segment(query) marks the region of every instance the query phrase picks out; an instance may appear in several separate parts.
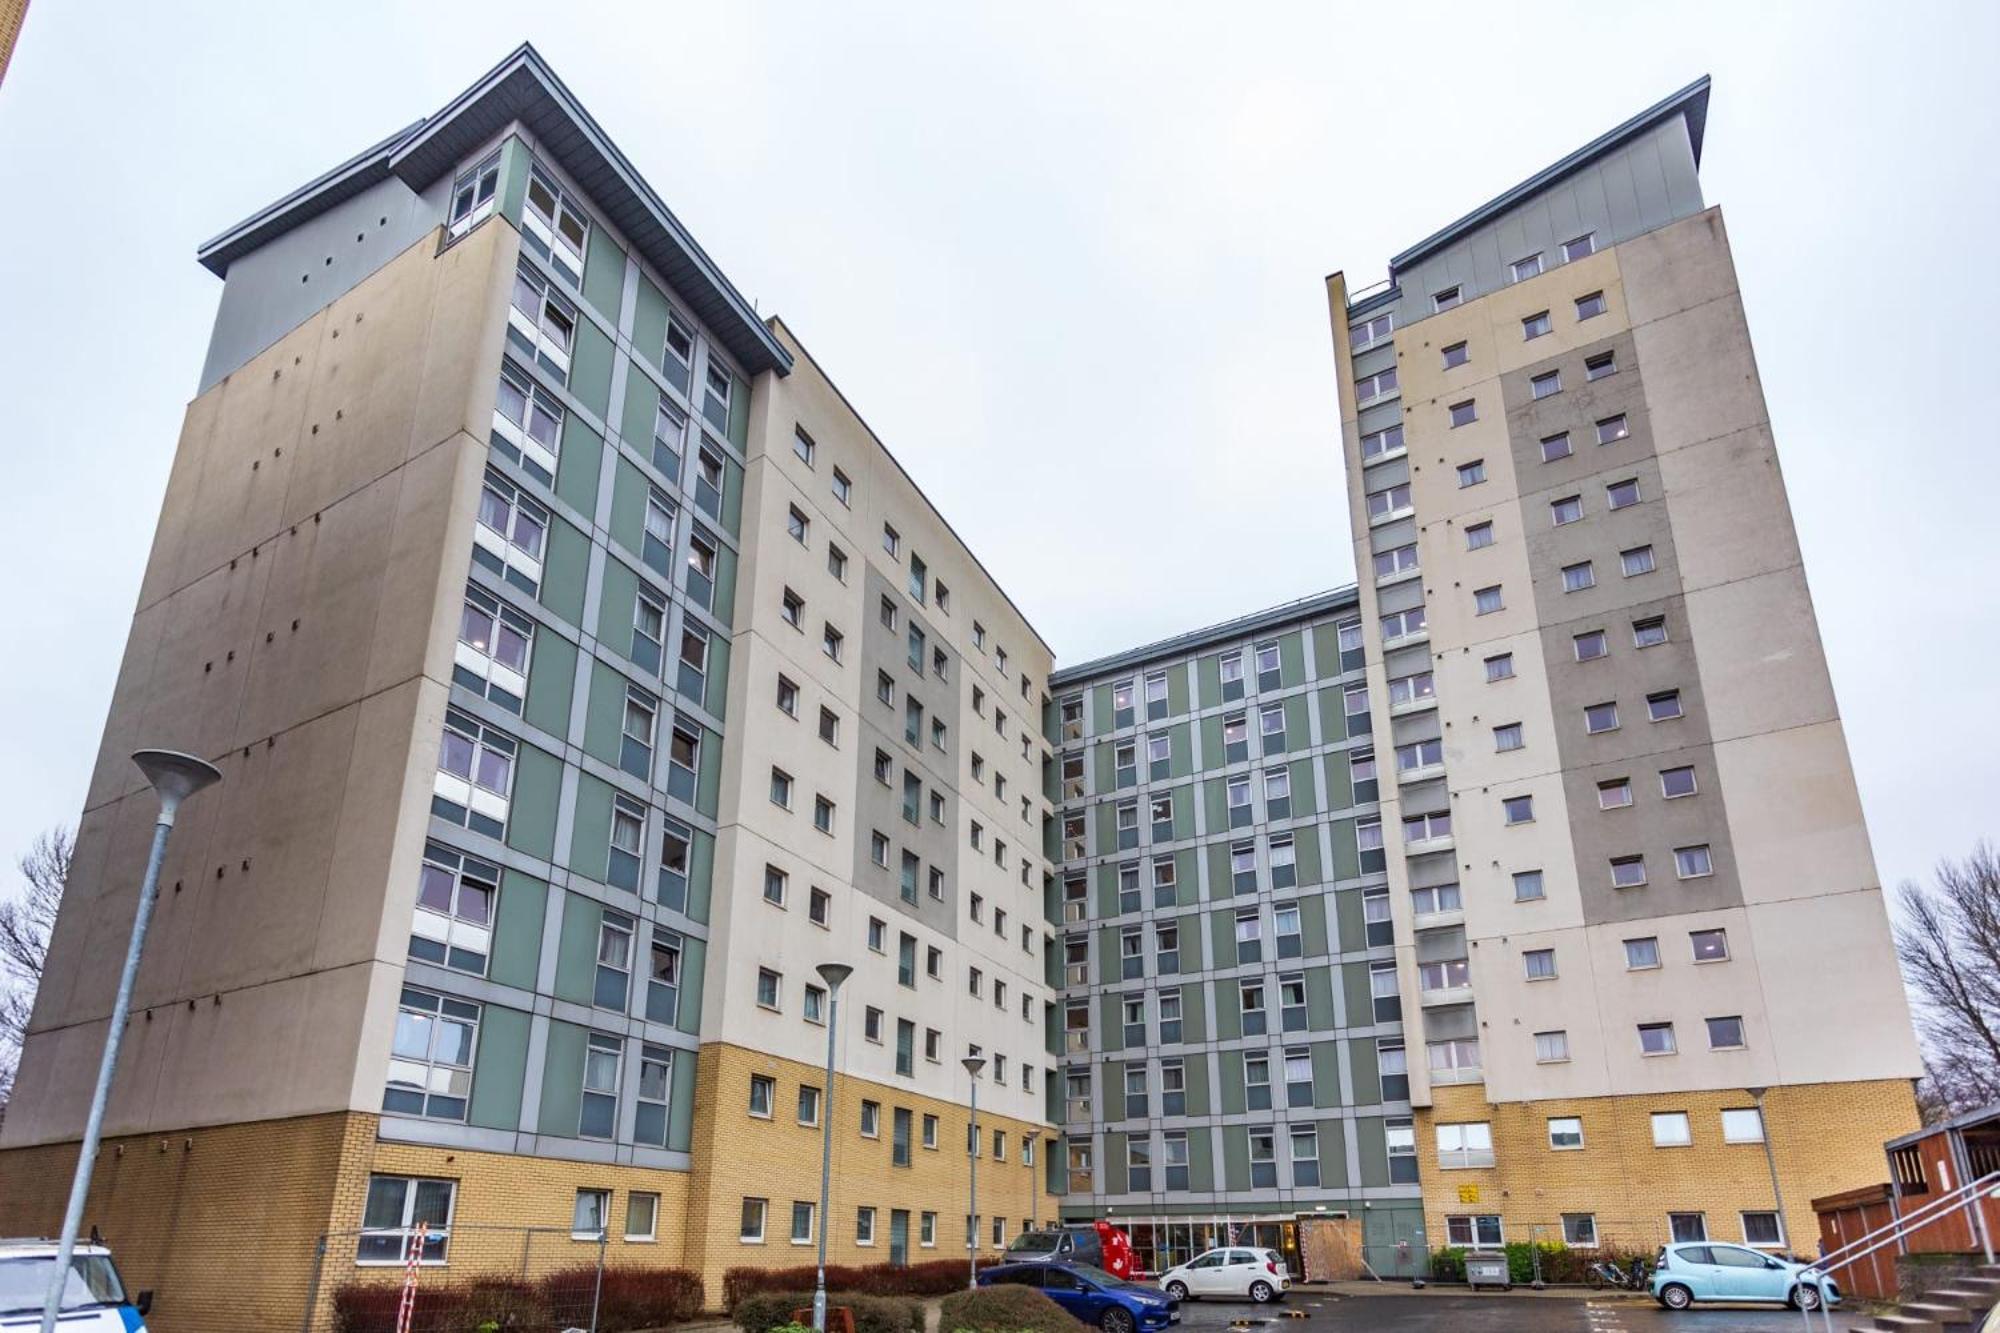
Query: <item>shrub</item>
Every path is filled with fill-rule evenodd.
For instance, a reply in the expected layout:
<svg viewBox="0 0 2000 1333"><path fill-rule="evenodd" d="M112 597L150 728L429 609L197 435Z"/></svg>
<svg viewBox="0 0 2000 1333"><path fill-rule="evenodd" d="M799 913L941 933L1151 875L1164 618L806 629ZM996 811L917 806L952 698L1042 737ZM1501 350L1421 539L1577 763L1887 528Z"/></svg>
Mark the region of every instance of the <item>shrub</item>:
<svg viewBox="0 0 2000 1333"><path fill-rule="evenodd" d="M944 1259L900 1266L885 1264L862 1266L829 1265L826 1270L828 1291L884 1295L938 1296L966 1288L968 1272L964 1260ZM743 1297L763 1292L811 1291L817 1274L813 1265L784 1268L734 1267L724 1272L722 1298L724 1308L733 1313Z"/></svg>
<svg viewBox="0 0 2000 1333"><path fill-rule="evenodd" d="M1075 1333L1084 1326L1038 1289L1017 1285L1000 1285L960 1291L945 1297L941 1304L940 1329L955 1333Z"/></svg>
<svg viewBox="0 0 2000 1333"><path fill-rule="evenodd" d="M578 1264L543 1277L540 1290L552 1317L577 1318L587 1313L595 1294L600 1333L622 1333L626 1330L649 1329L691 1318L701 1310L704 1292L699 1276L685 1269L614 1265L604 1268L600 1291L595 1264Z"/></svg>
<svg viewBox="0 0 2000 1333"><path fill-rule="evenodd" d="M417 1294L417 1328L472 1332L485 1327L507 1330L555 1327L586 1323L594 1296L598 1303L600 1333L628 1333L688 1320L700 1312L704 1291L699 1276L683 1269L615 1266L605 1268L600 1291L595 1264L580 1264L556 1271L533 1282L509 1277L476 1277L460 1283L423 1284ZM336 1333L394 1333L401 1285L397 1283L350 1283L335 1290L333 1301Z"/></svg>
<svg viewBox="0 0 2000 1333"><path fill-rule="evenodd" d="M333 1297L334 1323L337 1333L395 1333L401 1294L400 1283L349 1283L337 1289ZM427 1284L419 1286L416 1309L420 1324L447 1327L473 1327L473 1321L468 1317L467 1292L465 1288L447 1284Z"/></svg>
<svg viewBox="0 0 2000 1333"><path fill-rule="evenodd" d="M924 1333L924 1314L921 1302L909 1298L876 1296L849 1292L829 1301L829 1307L838 1306L850 1309L856 1333ZM811 1290L784 1292L760 1292L739 1298L733 1313L734 1322L748 1333L765 1333L792 1323L794 1312L811 1308Z"/></svg>
<svg viewBox="0 0 2000 1333"><path fill-rule="evenodd" d="M1465 1278L1465 1249L1461 1247L1445 1247L1431 1253L1430 1278L1440 1282L1462 1282Z"/></svg>

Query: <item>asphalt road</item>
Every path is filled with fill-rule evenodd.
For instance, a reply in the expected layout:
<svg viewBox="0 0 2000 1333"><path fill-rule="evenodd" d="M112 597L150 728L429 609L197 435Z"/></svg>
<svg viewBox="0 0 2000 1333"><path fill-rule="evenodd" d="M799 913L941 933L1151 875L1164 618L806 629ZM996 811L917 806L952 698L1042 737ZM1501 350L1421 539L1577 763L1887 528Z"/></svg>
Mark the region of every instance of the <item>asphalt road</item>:
<svg viewBox="0 0 2000 1333"><path fill-rule="evenodd" d="M1245 1302L1197 1300L1184 1303L1182 1329L1189 1333L1229 1333L1232 1319L1253 1320L1248 1333L1565 1333L1800 1333L1800 1314L1780 1308L1742 1306L1706 1308L1680 1313L1669 1312L1650 1301L1497 1293L1478 1295L1398 1292L1380 1295L1331 1295L1300 1287L1278 1306L1257 1307ZM1287 1317L1287 1309L1306 1311L1304 1320ZM1836 1327L1847 1326L1836 1313Z"/></svg>

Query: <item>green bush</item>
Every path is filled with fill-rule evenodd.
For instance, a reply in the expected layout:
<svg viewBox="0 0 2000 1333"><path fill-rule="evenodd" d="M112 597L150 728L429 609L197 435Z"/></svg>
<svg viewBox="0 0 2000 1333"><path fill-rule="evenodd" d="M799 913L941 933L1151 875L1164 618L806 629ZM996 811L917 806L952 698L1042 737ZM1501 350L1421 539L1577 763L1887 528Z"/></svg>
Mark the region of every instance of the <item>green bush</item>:
<svg viewBox="0 0 2000 1333"><path fill-rule="evenodd" d="M924 1315L922 1303L912 1298L844 1293L837 1297L829 1296L829 1309L839 1307L848 1309L853 1317L855 1333L924 1333ZM735 1324L747 1333L768 1333L793 1322L794 1312L812 1308L811 1291L799 1292L761 1292L740 1297L732 1313Z"/></svg>
<svg viewBox="0 0 2000 1333"><path fill-rule="evenodd" d="M1465 1258L1467 1251L1462 1247L1444 1247L1432 1252L1430 1259L1430 1279L1439 1282L1462 1282L1465 1278Z"/></svg>
<svg viewBox="0 0 2000 1333"><path fill-rule="evenodd" d="M955 1292L941 1302L940 1329L950 1333L1075 1333L1083 1326L1038 1289L1019 1285L999 1285Z"/></svg>
<svg viewBox="0 0 2000 1333"><path fill-rule="evenodd" d="M825 1271L827 1291L896 1296L940 1296L965 1288L969 1269L964 1259L943 1259L902 1265L880 1264L860 1266L828 1265ZM731 1267L723 1273L722 1308L732 1312L743 1297L762 1292L784 1292L811 1289L817 1277L814 1265L781 1268Z"/></svg>

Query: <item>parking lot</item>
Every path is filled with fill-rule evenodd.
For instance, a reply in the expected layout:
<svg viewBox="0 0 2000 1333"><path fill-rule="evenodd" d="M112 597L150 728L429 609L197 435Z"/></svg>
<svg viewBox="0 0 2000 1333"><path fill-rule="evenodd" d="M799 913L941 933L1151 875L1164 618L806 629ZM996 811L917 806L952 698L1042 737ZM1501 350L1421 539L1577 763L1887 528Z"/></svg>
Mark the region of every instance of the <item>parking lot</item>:
<svg viewBox="0 0 2000 1333"><path fill-rule="evenodd" d="M1211 1299L1184 1302L1182 1329L1211 1333L1228 1333L1231 1320L1251 1319L1251 1333L1348 1333L1415 1333L1420 1329L1467 1333L1773 1333L1798 1330L1802 1323L1797 1312L1774 1308L1742 1307L1707 1308L1674 1314L1649 1301L1629 1298L1588 1298L1520 1292L1474 1295L1394 1287L1377 1294L1359 1294L1351 1287L1341 1294L1299 1287L1282 1303L1261 1308L1244 1302ZM1289 1318L1286 1310L1304 1310L1305 1319Z"/></svg>

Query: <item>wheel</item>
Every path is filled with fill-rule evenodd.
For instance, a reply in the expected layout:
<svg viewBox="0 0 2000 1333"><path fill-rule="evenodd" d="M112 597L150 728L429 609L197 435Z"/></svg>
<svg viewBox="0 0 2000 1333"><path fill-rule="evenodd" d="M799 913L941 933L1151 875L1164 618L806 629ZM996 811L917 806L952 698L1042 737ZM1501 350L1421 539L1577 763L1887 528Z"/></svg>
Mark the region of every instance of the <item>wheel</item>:
<svg viewBox="0 0 2000 1333"><path fill-rule="evenodd" d="M1174 1301L1186 1301L1189 1297L1188 1289L1185 1284L1179 1281L1173 1281L1167 1285L1166 1292Z"/></svg>
<svg viewBox="0 0 2000 1333"><path fill-rule="evenodd" d="M1592 1290L1603 1290L1606 1281L1604 1275L1596 1266L1591 1266L1585 1273L1585 1285Z"/></svg>
<svg viewBox="0 0 2000 1333"><path fill-rule="evenodd" d="M1249 1289L1249 1297L1254 1303L1261 1304L1267 1303L1273 1299L1275 1291L1271 1284L1266 1281L1260 1279L1253 1282Z"/></svg>
<svg viewBox="0 0 2000 1333"><path fill-rule="evenodd" d="M1132 1315L1121 1307L1115 1306L1106 1310L1100 1318L1099 1327L1106 1333L1136 1333L1136 1324Z"/></svg>
<svg viewBox="0 0 2000 1333"><path fill-rule="evenodd" d="M1658 1294L1658 1298L1661 1304L1670 1310L1680 1311L1688 1309L1693 1300L1691 1289L1682 1284L1670 1283L1662 1288Z"/></svg>
<svg viewBox="0 0 2000 1333"><path fill-rule="evenodd" d="M1821 1294L1817 1287L1800 1284L1794 1287L1788 1298L1787 1304L1792 1308L1808 1312L1817 1311L1821 1304Z"/></svg>

